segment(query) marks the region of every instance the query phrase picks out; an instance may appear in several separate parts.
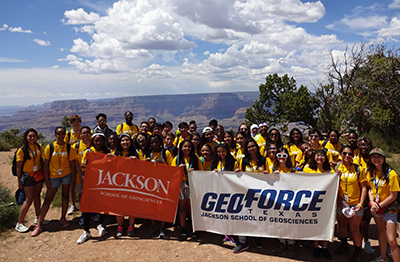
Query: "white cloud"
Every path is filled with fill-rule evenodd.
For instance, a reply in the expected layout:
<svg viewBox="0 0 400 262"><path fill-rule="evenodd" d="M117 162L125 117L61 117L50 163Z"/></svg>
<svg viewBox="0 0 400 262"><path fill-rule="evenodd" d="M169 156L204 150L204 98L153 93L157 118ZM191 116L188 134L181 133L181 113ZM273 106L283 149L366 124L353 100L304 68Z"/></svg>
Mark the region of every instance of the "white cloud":
<svg viewBox="0 0 400 262"><path fill-rule="evenodd" d="M30 30L24 30L20 27L4 27L4 26L3 24L3 28L9 28L7 29L11 32L26 33L34 33Z"/></svg>
<svg viewBox="0 0 400 262"><path fill-rule="evenodd" d="M27 62L24 60L16 59L12 58L0 57L0 63L3 62L9 62L14 63L23 62Z"/></svg>
<svg viewBox="0 0 400 262"><path fill-rule="evenodd" d="M396 9L400 8L400 0L393 0L393 1L390 5L389 3L389 8L392 9Z"/></svg>
<svg viewBox="0 0 400 262"><path fill-rule="evenodd" d="M85 24L90 24L94 23L100 19L100 18L99 14L91 12L89 13L85 12L82 8L80 8L76 10L69 10L65 11L64 16L65 16L67 20L63 19L64 24L74 25Z"/></svg>
<svg viewBox="0 0 400 262"><path fill-rule="evenodd" d="M59 65L55 65L50 67L52 69L57 69L61 67Z"/></svg>
<svg viewBox="0 0 400 262"><path fill-rule="evenodd" d="M42 46L48 46L52 44L48 41L43 40L39 39L33 39L34 42Z"/></svg>
<svg viewBox="0 0 400 262"><path fill-rule="evenodd" d="M80 58L74 55L70 54L68 55L67 55L65 59L61 59L61 58L56 61L82 61L82 58Z"/></svg>
<svg viewBox="0 0 400 262"><path fill-rule="evenodd" d="M376 31L377 32L379 37L391 39L390 40L398 41L393 37L400 36L400 18L396 17L394 17L390 22L389 26Z"/></svg>

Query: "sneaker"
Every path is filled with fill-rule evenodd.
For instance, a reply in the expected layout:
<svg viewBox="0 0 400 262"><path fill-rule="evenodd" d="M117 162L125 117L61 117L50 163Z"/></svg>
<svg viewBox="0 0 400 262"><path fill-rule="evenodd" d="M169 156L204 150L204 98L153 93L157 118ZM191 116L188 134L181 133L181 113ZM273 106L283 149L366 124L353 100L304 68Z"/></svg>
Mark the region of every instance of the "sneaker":
<svg viewBox="0 0 400 262"><path fill-rule="evenodd" d="M160 229L159 238L161 239L165 239L166 237L166 228L165 227L161 227Z"/></svg>
<svg viewBox="0 0 400 262"><path fill-rule="evenodd" d="M236 245L236 242L233 235L226 235L226 236L230 242L234 245Z"/></svg>
<svg viewBox="0 0 400 262"><path fill-rule="evenodd" d="M127 232L127 235L131 237L134 236L134 229L133 225L129 225Z"/></svg>
<svg viewBox="0 0 400 262"><path fill-rule="evenodd" d="M153 237L156 231L156 226L154 225L153 224L150 228L149 232L148 233L148 237Z"/></svg>
<svg viewBox="0 0 400 262"><path fill-rule="evenodd" d="M194 232L193 232L192 236L192 240L197 240L198 238L198 232L196 231Z"/></svg>
<svg viewBox="0 0 400 262"><path fill-rule="evenodd" d="M296 256L295 245L288 245L287 248L287 253L290 258L295 258Z"/></svg>
<svg viewBox="0 0 400 262"><path fill-rule="evenodd" d="M244 244L240 243L232 249L233 253L238 254L236 253L240 253L248 249L249 247L247 243Z"/></svg>
<svg viewBox="0 0 400 262"><path fill-rule="evenodd" d="M388 258L385 259L387 260L382 260L384 259L380 256L371 261L372 262L388 262Z"/></svg>
<svg viewBox="0 0 400 262"><path fill-rule="evenodd" d="M97 229L99 233L99 234L102 238L106 233L105 229L104 228L100 223L97 227Z"/></svg>
<svg viewBox="0 0 400 262"><path fill-rule="evenodd" d="M375 252L373 248L372 249L371 244L369 240L365 242L363 240L362 247L367 254L375 254Z"/></svg>
<svg viewBox="0 0 400 262"><path fill-rule="evenodd" d="M287 250L288 245L285 243L281 243L281 245L276 251L277 254L281 254L285 251Z"/></svg>
<svg viewBox="0 0 400 262"><path fill-rule="evenodd" d="M313 252L313 257L317 259L321 258L321 248L319 247L314 247Z"/></svg>
<svg viewBox="0 0 400 262"><path fill-rule="evenodd" d="M29 228L27 227L22 223L17 223L16 227L15 228L18 232L23 233L27 232L28 230L29 232Z"/></svg>
<svg viewBox="0 0 400 262"><path fill-rule="evenodd" d="M74 214L76 209L75 210L75 205L71 204L67 212L68 215L73 215Z"/></svg>
<svg viewBox="0 0 400 262"><path fill-rule="evenodd" d="M34 222L35 225L38 224L38 216L36 216Z"/></svg>
<svg viewBox="0 0 400 262"><path fill-rule="evenodd" d="M254 243L256 247L257 248L261 249L263 245L262 240L261 239L256 237L257 238L253 238Z"/></svg>
<svg viewBox="0 0 400 262"><path fill-rule="evenodd" d="M341 242L341 243L338 248L334 251L335 254L339 256L343 255L348 252L349 252L349 246L347 242Z"/></svg>
<svg viewBox="0 0 400 262"><path fill-rule="evenodd" d="M64 227L66 227L70 226L70 223L65 219L60 219L59 223Z"/></svg>
<svg viewBox="0 0 400 262"><path fill-rule="evenodd" d="M332 257L329 252L328 248L322 248L321 253L323 257L327 260L331 260L332 258Z"/></svg>
<svg viewBox="0 0 400 262"><path fill-rule="evenodd" d="M186 228L181 228L180 233L180 239L181 241L186 240L187 236L186 232Z"/></svg>
<svg viewBox="0 0 400 262"><path fill-rule="evenodd" d="M116 236L119 237L121 237L123 234L123 226L119 226L118 224Z"/></svg>
<svg viewBox="0 0 400 262"><path fill-rule="evenodd" d="M89 239L91 238L91 236L90 232L84 231L84 232L79 238L77 241L77 244L81 244L85 242Z"/></svg>
<svg viewBox="0 0 400 262"><path fill-rule="evenodd" d="M83 214L82 214L79 220L79 224L81 227L84 223L84 218Z"/></svg>
<svg viewBox="0 0 400 262"><path fill-rule="evenodd" d="M34 228L34 229L32 233L31 234L32 237L36 237L37 236L43 231L42 226L38 225Z"/></svg>
<svg viewBox="0 0 400 262"><path fill-rule="evenodd" d="M389 244L387 244L387 255L391 258L392 258L391 249Z"/></svg>
<svg viewBox="0 0 400 262"><path fill-rule="evenodd" d="M92 218L94 222L98 222L99 220L99 215L95 213L92 213Z"/></svg>

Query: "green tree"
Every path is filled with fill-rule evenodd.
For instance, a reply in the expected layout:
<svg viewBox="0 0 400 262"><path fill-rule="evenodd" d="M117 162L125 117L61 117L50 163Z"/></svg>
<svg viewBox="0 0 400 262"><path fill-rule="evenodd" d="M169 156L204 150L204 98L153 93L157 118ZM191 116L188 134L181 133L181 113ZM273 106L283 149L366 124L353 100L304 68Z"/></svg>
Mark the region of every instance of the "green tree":
<svg viewBox="0 0 400 262"><path fill-rule="evenodd" d="M317 109L319 105L319 101L316 97L312 96L307 87L301 85L298 89L296 86L296 82L293 77L289 78L287 74L281 77L276 74L266 76L266 83L259 86L260 95L253 105L246 110L245 117L247 123L259 123L265 121L272 125L281 124L285 129L289 122L293 122L302 121L306 124L315 127L317 122L316 115Z"/></svg>
<svg viewBox="0 0 400 262"><path fill-rule="evenodd" d="M65 115L63 118L62 122L61 120L61 125L65 127L67 130L71 128L72 128L72 127L69 121L69 118Z"/></svg>

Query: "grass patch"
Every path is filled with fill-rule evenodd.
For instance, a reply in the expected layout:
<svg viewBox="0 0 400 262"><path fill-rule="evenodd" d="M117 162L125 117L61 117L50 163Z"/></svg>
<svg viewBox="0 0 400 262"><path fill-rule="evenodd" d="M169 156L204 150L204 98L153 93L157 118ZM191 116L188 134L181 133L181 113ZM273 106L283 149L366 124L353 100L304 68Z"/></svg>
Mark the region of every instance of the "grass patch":
<svg viewBox="0 0 400 262"><path fill-rule="evenodd" d="M10 203L15 202L14 196L15 195L11 193L10 189L0 184L0 232L3 232L10 228L13 228L15 225L17 223L20 211L20 206L16 205L9 205Z"/></svg>

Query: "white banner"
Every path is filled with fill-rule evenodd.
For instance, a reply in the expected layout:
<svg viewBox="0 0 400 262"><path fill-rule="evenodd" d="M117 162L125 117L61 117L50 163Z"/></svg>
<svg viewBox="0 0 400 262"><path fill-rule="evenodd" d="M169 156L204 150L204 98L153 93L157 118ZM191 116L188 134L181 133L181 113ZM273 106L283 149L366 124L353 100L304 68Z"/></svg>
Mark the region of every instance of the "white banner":
<svg viewBox="0 0 400 262"><path fill-rule="evenodd" d="M194 230L205 231L222 234L245 236L271 237L276 238L332 241L336 214L336 202L339 179L336 173L324 174L286 173L276 174L265 174L238 172L193 171L189 173L191 206L193 226Z"/></svg>

